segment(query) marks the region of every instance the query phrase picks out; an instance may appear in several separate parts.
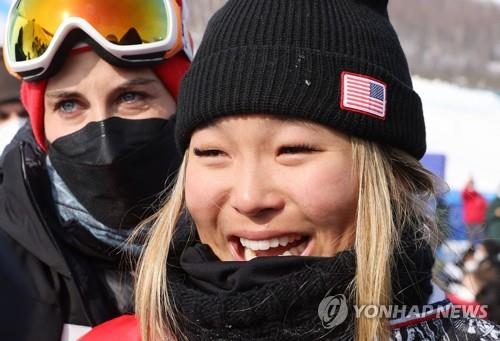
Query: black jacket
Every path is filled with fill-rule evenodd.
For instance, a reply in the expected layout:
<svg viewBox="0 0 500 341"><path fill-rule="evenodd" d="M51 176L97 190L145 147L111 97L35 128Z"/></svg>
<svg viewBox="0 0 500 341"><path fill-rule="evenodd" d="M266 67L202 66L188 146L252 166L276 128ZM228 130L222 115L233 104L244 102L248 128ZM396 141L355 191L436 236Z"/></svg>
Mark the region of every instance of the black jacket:
<svg viewBox="0 0 500 341"><path fill-rule="evenodd" d="M68 245L57 231L60 226L51 197L49 180L44 164L44 155L34 143L31 133L28 129L9 149L4 156L0 172L0 339L20 341L29 340L60 340L64 324L93 326L120 315L115 298L102 276L103 269L118 268L122 265L90 256Z"/></svg>

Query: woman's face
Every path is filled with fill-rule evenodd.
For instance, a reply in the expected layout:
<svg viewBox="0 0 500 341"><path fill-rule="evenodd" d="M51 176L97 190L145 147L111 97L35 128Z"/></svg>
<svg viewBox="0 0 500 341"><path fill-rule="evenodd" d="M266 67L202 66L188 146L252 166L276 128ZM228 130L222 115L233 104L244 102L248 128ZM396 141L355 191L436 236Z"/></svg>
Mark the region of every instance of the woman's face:
<svg viewBox="0 0 500 341"><path fill-rule="evenodd" d="M346 136L317 124L279 119L263 115L227 117L194 133L190 143L185 186L186 205L193 218L202 242L208 244L222 261L249 260L257 256L299 255L306 256L332 256L339 251L353 246L358 186L353 170L351 143Z"/></svg>
<svg viewBox="0 0 500 341"><path fill-rule="evenodd" d="M110 65L92 51L77 54L69 58L59 72L49 79L45 94L45 114L44 118L45 134L48 141L52 142L58 138L78 131L91 122L104 120L115 116L128 119L168 118L175 113L176 105L173 98L150 68L120 68Z"/></svg>

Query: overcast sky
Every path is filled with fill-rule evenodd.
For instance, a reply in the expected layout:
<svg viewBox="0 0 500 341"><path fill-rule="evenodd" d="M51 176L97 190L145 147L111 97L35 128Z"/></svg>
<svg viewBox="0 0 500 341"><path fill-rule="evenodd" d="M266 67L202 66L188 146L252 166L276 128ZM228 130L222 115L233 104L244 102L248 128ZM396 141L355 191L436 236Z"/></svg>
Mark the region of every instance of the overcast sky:
<svg viewBox="0 0 500 341"><path fill-rule="evenodd" d="M0 0L0 46L3 46L4 34L4 30L6 17L11 3L11 0Z"/></svg>

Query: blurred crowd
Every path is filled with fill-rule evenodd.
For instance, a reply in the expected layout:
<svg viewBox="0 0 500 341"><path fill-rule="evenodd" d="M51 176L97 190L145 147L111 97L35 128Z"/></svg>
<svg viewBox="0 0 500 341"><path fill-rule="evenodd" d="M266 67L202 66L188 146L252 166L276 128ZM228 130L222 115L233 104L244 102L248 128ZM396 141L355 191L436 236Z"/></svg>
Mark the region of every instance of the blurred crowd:
<svg viewBox="0 0 500 341"><path fill-rule="evenodd" d="M468 237L468 246L461 252L455 249L457 254L453 261L446 261L438 268L437 275L439 282L446 290L449 298L452 303L472 308L472 312L476 306L485 306L490 320L500 323L500 199L500 185L498 188L495 198L490 202L480 193L475 189L473 179L469 179L462 192L463 214L463 219Z"/></svg>

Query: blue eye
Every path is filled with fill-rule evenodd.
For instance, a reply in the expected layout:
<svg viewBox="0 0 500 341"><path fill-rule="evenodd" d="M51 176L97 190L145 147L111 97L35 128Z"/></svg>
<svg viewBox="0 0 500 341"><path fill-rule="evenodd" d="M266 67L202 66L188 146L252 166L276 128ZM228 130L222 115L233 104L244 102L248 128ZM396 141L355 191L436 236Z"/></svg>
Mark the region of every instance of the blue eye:
<svg viewBox="0 0 500 341"><path fill-rule="evenodd" d="M71 101L67 100L69 101L64 101L60 103L59 102L58 108L59 106L60 110L66 113L69 113L75 111L77 107L77 103L75 101Z"/></svg>
<svg viewBox="0 0 500 341"><path fill-rule="evenodd" d="M140 95L136 93L132 92L128 92L121 95L121 99L125 102L129 102L127 103L133 102L139 99Z"/></svg>

